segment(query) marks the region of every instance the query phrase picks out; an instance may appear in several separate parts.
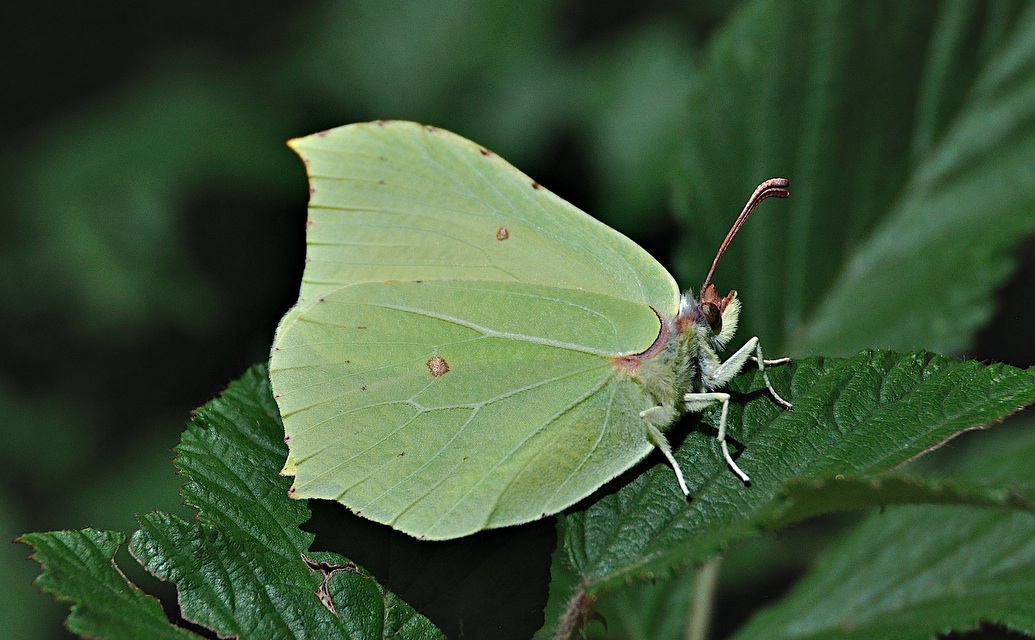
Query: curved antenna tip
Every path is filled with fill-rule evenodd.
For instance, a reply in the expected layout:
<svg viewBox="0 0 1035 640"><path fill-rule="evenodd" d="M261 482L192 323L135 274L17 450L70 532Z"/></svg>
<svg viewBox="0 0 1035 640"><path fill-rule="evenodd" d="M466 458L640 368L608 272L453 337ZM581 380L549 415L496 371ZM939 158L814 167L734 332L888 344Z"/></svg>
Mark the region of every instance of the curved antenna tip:
<svg viewBox="0 0 1035 640"><path fill-rule="evenodd" d="M702 287L702 291L710 285L715 270L721 258L729 244L740 228L760 202L769 197L776 197L785 198L789 196L788 188L790 182L785 178L776 177L768 179L759 184L749 198L740 214L734 223L718 250Z"/></svg>

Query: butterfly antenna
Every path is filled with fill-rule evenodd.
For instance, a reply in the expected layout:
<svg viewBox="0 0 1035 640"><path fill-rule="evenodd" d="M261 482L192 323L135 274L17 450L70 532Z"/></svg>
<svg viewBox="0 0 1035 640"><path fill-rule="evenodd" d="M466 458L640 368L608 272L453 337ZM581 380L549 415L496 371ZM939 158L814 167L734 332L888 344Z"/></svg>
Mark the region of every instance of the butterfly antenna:
<svg viewBox="0 0 1035 640"><path fill-rule="evenodd" d="M784 178L771 178L758 185L750 197L720 246L701 289L702 293L711 283L712 277L717 266L728 245L755 208L760 202L769 197L777 197L784 198L789 196L789 192L786 188L790 182Z"/></svg>

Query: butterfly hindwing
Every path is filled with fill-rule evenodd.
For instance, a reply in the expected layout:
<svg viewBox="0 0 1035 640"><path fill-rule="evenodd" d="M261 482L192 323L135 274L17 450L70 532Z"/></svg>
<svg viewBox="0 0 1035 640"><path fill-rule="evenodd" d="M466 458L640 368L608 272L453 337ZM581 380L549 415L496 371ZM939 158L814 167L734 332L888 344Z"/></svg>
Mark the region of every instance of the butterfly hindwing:
<svg viewBox="0 0 1035 640"><path fill-rule="evenodd" d="M283 329L271 361L271 373L296 467L295 496L336 499L365 516L420 537L449 539L485 528L525 522L565 508L637 462L652 449L638 413L651 404L641 387L615 368L613 359L625 344L644 350L658 333L658 319L649 308L599 294L516 283L442 281L415 283L368 283L339 288L308 307Z"/></svg>

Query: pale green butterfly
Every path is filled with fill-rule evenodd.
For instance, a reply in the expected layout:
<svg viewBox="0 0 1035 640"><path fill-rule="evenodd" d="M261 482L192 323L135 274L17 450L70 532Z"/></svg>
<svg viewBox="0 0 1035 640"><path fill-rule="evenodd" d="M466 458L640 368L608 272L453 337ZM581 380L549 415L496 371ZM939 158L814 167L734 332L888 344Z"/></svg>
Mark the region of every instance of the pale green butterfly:
<svg viewBox="0 0 1035 640"><path fill-rule="evenodd" d="M724 363L716 353L734 336L740 308L735 291L720 299L710 281L721 253L755 205L768 196L786 197L786 179L771 179L758 187L722 244L698 297L682 293L664 268L635 243L562 200L485 148L444 130L408 122L352 124L292 141L311 178L306 262L299 300L280 323L271 356L270 375L290 451L283 473L294 476L293 497L334 499L365 517L423 539L450 539L486 529L528 522L558 512L584 498L658 448L673 466L682 493L690 494L664 433L683 413L722 405L718 439L727 465L746 482L748 478L730 456L725 438L729 394L720 391L753 356L765 375L757 338L752 338ZM764 377L773 399L788 406Z"/></svg>

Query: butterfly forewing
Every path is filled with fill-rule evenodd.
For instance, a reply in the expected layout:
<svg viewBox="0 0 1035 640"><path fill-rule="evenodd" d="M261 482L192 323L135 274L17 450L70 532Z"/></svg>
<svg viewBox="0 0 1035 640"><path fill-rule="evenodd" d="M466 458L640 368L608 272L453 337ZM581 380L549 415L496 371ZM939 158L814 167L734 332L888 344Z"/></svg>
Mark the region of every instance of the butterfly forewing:
<svg viewBox="0 0 1035 640"><path fill-rule="evenodd" d="M661 265L635 243L562 200L494 154L453 133L408 122L383 122L351 125L292 141L291 146L303 157L309 174L311 194L307 238L307 261L301 293L302 307L337 287L359 282L434 280L479 280L520 282L595 292L652 306L671 317L675 313L679 292L674 280Z"/></svg>

